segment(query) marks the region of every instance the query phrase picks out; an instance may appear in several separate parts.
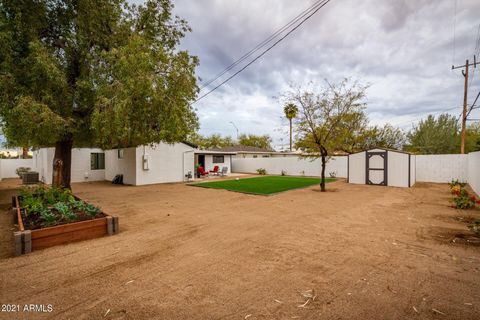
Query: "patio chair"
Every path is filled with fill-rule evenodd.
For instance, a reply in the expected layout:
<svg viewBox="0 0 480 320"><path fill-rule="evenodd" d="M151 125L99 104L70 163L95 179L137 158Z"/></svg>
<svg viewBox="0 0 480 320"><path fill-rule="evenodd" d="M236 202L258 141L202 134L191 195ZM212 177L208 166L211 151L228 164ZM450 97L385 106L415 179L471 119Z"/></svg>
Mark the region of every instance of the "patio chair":
<svg viewBox="0 0 480 320"><path fill-rule="evenodd" d="M205 176L209 174L209 172L204 170L204 167L200 166L197 168L197 172L200 177L201 177Z"/></svg>
<svg viewBox="0 0 480 320"><path fill-rule="evenodd" d="M220 173L219 170L219 166L214 166L213 170L210 170L209 173L216 175L218 175Z"/></svg>
<svg viewBox="0 0 480 320"><path fill-rule="evenodd" d="M223 176L226 175L228 172L228 167L222 167L222 169L220 173L222 177Z"/></svg>

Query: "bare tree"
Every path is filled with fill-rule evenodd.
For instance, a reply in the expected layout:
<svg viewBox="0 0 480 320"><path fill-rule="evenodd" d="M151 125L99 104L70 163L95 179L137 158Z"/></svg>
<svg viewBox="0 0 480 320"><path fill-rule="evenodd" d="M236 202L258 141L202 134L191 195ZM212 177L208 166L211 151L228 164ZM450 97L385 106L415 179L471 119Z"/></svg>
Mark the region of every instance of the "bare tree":
<svg viewBox="0 0 480 320"><path fill-rule="evenodd" d="M352 121L358 121L358 114L363 113L365 106L364 102L366 87L357 82L351 83L347 78L337 84L333 84L326 81L326 85L318 88L306 89L298 88L286 93L284 97L289 103L293 103L299 107L299 113L295 121L296 131L296 146L307 153L316 158L321 157L321 178L320 187L322 192L326 192L325 183L325 169L329 156L335 151L342 150L344 145L351 139L353 133L350 131Z"/></svg>

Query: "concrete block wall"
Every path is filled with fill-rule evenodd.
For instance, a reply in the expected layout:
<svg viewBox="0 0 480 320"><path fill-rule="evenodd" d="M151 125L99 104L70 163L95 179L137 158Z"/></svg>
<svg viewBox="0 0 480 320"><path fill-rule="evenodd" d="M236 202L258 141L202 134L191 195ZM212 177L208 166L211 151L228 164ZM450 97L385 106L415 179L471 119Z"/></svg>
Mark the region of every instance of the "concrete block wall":
<svg viewBox="0 0 480 320"><path fill-rule="evenodd" d="M271 157L269 158L232 158L232 172L243 173L257 173L257 169L262 168L266 169L267 174L281 175L283 169L287 175L298 176L304 175L307 176L320 176L321 170L321 159L315 159L296 157ZM347 178L347 168L348 156L339 156L330 158L327 164L326 171L326 175L328 178L330 172L335 172L337 177Z"/></svg>
<svg viewBox="0 0 480 320"><path fill-rule="evenodd" d="M446 154L442 155L416 155L416 180L419 182L429 182L446 183L452 180L457 179L461 181L468 181L468 155L456 154Z"/></svg>
<svg viewBox="0 0 480 320"><path fill-rule="evenodd" d="M9 178L17 178L16 169L20 167L28 167L34 170L34 164L33 159L0 159L0 179Z"/></svg>

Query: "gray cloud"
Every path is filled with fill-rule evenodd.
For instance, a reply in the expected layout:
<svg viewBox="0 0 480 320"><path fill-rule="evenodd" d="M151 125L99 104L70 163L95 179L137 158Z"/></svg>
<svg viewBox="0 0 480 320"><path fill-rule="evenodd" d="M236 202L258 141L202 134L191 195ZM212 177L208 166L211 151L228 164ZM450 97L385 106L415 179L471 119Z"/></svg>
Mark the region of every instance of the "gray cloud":
<svg viewBox="0 0 480 320"><path fill-rule="evenodd" d="M474 0L457 1L455 52L453 57L453 42L454 0L367 0L363 1L347 0L333 0L289 37L229 83L196 104L201 122L201 132L209 134L215 132L235 136L235 130L229 122L234 121L241 131L261 134L270 133L278 144L287 140L284 135L286 122L282 117L282 107L276 96L288 89L288 83L305 84L311 81L321 83L325 78L331 81L337 81L345 77L350 77L372 84L368 90L368 113L373 124L381 124L388 122L407 128L415 121L431 112L436 112L458 106L449 112L458 116L463 97L463 78L459 70L451 71L451 63L460 64L473 56L478 26L480 22L480 1ZM176 0L174 12L188 21L193 30L182 42L182 47L199 56L201 64L197 71L204 83L312 4L313 0L290 1L266 0L255 1L227 0L204 0L198 1ZM480 69L470 88L470 102L480 89ZM473 117L480 118L478 109Z"/></svg>

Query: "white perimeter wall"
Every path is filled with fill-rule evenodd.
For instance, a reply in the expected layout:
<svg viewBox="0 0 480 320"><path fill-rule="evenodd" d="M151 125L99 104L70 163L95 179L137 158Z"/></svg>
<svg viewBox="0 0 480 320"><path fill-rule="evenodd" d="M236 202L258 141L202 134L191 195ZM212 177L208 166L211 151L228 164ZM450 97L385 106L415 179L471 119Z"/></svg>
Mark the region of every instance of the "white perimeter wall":
<svg viewBox="0 0 480 320"><path fill-rule="evenodd" d="M416 155L416 180L419 182L430 182L445 183L449 182L453 179L457 179L461 181L467 181L469 168L468 161L468 155L456 154L447 154L443 155Z"/></svg>
<svg viewBox="0 0 480 320"><path fill-rule="evenodd" d="M105 180L105 170L91 170L91 153L103 153L103 150L96 148L72 148L71 178L71 182L101 181ZM39 172L39 179L45 183L51 184L52 180L53 163L54 153L54 148L43 148L33 152L33 161L32 170Z"/></svg>
<svg viewBox="0 0 480 320"><path fill-rule="evenodd" d="M18 178L17 174L16 173L16 169L20 167L28 167L32 169L33 171L33 159L0 159L0 179L7 178Z"/></svg>
<svg viewBox="0 0 480 320"><path fill-rule="evenodd" d="M267 174L273 174L280 175L283 169L287 175L298 176L304 175L307 176L320 176L321 172L321 159L313 159L297 157L278 157L260 158L232 158L232 172L243 173L257 173L257 169L262 168L266 169ZM328 178L330 172L335 172L337 177L347 178L347 166L348 156L331 157L327 164L325 172Z"/></svg>
<svg viewBox="0 0 480 320"><path fill-rule="evenodd" d="M468 154L468 180L469 184L472 188L477 194L478 195L480 195L480 150L479 152L475 152L471 153Z"/></svg>

